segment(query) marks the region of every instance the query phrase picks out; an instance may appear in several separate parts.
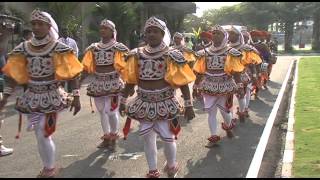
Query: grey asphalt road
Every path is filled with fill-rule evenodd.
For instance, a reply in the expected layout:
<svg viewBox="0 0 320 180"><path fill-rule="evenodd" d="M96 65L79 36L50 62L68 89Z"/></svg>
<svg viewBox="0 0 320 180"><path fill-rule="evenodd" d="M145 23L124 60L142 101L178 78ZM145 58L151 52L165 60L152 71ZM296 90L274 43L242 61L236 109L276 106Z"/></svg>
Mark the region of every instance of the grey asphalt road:
<svg viewBox="0 0 320 180"><path fill-rule="evenodd" d="M177 141L177 158L181 165L181 169L177 177L221 177L225 178L232 177L245 177L266 121L272 109L291 61L295 57L287 56L278 57L278 63L274 66L268 90L262 90L260 94L260 99L251 101L250 110L250 118L244 123L238 123L234 130L235 138L229 139L225 136L225 132L221 130L218 131L223 137L219 146L212 149L205 148L209 131L207 119L207 115L202 109L201 103L195 103L196 118L189 123L182 121L182 129ZM85 86L85 82L81 90L82 96L81 95L82 111L74 117L71 112L65 111L60 114L56 131L53 137L56 145L57 157L57 163L62 169L59 177L86 177L90 178L97 177L112 177L116 178L125 177L144 177L148 170L144 152L142 139L138 136L138 122L133 122L132 129L127 140L121 139L118 144L117 151L112 153L107 150L102 150L95 148L100 142L100 137L102 134L99 117L97 112L91 114L89 99L85 94ZM26 126L26 122L23 123L22 137L18 140L13 137L16 135L18 124L18 115L14 109L14 97L11 97L10 102L2 114L6 118L1 131L6 146L14 148L14 153L9 156L0 157L0 178L29 177L31 178L37 175L42 167L42 164L38 152L34 132L28 132L25 130ZM165 161L163 151L163 145L160 139L158 141L158 167L161 171L161 177L166 177L162 170ZM125 121L122 117L121 122L121 130ZM235 114L237 101L235 100L234 112ZM222 123L220 113L219 115L219 121ZM22 93L18 91L15 93Z"/></svg>

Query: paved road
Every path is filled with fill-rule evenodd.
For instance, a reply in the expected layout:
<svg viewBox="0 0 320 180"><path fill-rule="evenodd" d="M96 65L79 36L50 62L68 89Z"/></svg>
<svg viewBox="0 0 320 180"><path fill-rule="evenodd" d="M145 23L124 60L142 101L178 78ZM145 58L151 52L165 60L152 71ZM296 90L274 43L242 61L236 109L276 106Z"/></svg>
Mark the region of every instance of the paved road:
<svg viewBox="0 0 320 180"><path fill-rule="evenodd" d="M196 118L190 123L183 123L182 132L178 138L177 145L178 149L177 158L181 164L182 168L177 177L245 177L266 121L275 101L283 81L289 65L293 57L286 56L278 57L278 61L273 70L268 90L261 91L260 99L251 101L250 119L243 124L238 124L234 131L236 137L232 139L226 138L224 132L220 130L219 132L223 137L219 147L211 149L205 148L206 140L209 135L209 130L207 122L207 115L202 109L199 103L195 104ZM68 112L63 112L60 117L54 137L57 151L57 162L63 168L59 177L143 177L148 170L143 148L142 140L138 136L138 123L134 122L132 131L129 135L126 141L120 140L116 153L111 153L106 150L100 150L96 148L100 141L99 137L102 135L98 113L91 114L89 99L85 94L85 86L81 91L84 96L81 97L82 106L82 110L78 115L74 116ZM11 102L5 110L5 122L1 131L5 141L5 145L9 147L13 147L15 151L13 155L2 157L0 159L0 178L17 177L35 177L42 167L38 153L34 133L25 131L26 123L23 124L22 138L18 140L14 139L15 133L17 132L18 116L13 109L14 97L12 97ZM162 141L158 140L158 164L160 170L163 166L164 160ZM124 119L121 120L121 130L124 123ZM166 177L163 173L162 177Z"/></svg>

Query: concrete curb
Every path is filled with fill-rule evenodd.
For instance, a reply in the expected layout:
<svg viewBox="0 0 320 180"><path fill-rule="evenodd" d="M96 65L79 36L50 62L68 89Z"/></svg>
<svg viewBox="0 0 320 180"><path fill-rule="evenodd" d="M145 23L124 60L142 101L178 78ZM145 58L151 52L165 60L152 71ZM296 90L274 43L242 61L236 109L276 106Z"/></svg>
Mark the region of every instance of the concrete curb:
<svg viewBox="0 0 320 180"><path fill-rule="evenodd" d="M295 137L294 132L294 126L295 120L294 116L295 110L295 105L296 101L295 100L297 87L298 79L298 70L299 60L297 60L294 77L294 79L292 83L293 84L292 93L291 97L289 110L288 125L286 137L285 147L284 151L282 168L281 177L285 178L289 178L293 177L293 172L292 172L294 156L294 141Z"/></svg>
<svg viewBox="0 0 320 180"><path fill-rule="evenodd" d="M250 164L248 171L246 175L246 178L258 178L258 174L260 169L263 157L266 150L266 149L273 126L282 101L283 97L288 86L288 84L290 76L292 76L293 72L293 66L295 62L295 60L290 63L290 64L284 80L280 90L278 94L278 96L275 102L272 110L266 122L263 132L261 136L254 155Z"/></svg>

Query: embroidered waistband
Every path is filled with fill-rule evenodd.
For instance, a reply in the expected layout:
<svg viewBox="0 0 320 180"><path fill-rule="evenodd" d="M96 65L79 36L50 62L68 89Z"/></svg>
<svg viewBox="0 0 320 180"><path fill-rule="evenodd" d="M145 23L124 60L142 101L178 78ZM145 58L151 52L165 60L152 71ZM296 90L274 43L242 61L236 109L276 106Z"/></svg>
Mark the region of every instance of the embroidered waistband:
<svg viewBox="0 0 320 180"><path fill-rule="evenodd" d="M155 90L147 90L142 88L138 88L138 89L137 93L139 98L143 101L150 102L157 102L174 97L174 89L170 87L166 87L166 88Z"/></svg>

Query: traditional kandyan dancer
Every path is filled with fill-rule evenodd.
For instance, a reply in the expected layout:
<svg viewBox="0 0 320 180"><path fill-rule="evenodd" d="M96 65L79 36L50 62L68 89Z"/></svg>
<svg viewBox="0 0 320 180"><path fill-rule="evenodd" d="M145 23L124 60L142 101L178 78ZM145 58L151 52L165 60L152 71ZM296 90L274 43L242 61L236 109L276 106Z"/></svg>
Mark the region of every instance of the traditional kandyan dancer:
<svg viewBox="0 0 320 180"><path fill-rule="evenodd" d="M252 30L254 31L250 31L250 33L252 40L252 46L257 49L262 60L262 62L260 68L260 73L258 79L256 93L256 97L260 89L265 88L263 89L267 89L267 83L269 80L269 68L272 63L271 62L272 59L271 52L266 43L263 42L265 37L265 33L261 31Z"/></svg>
<svg viewBox="0 0 320 180"><path fill-rule="evenodd" d="M212 45L212 32L208 31L203 31L202 33L201 31L200 38L200 43L196 46L195 51L199 51L208 47Z"/></svg>
<svg viewBox="0 0 320 180"><path fill-rule="evenodd" d="M209 141L206 147L211 148L220 140L220 136L217 133L217 111L219 108L223 118L222 128L226 131L228 137L232 139L233 135L232 130L235 125L232 115L231 109L233 100L233 96L237 91L243 97L243 84L240 79L240 72L244 71L244 67L240 62L241 56L241 52L228 46L228 34L221 26L217 25L212 28L213 38L213 45L196 53L201 57L196 62L193 69L196 72L197 78L193 87L193 91L195 96L201 93L204 100L204 109L209 113L208 120L211 135L208 139Z"/></svg>
<svg viewBox="0 0 320 180"><path fill-rule="evenodd" d="M245 45L244 45L242 49L246 52L244 56L243 57L242 62L246 67L246 71L249 76L251 80L249 84L247 85L245 99L246 97L245 112L246 117L249 117L249 106L252 93L254 89L254 86L257 82L260 70L260 65L261 67L262 60L259 55L259 53L251 44L252 41L250 33L248 32L246 28L242 28L241 32L243 36Z"/></svg>
<svg viewBox="0 0 320 180"><path fill-rule="evenodd" d="M94 79L88 86L87 91L87 95L94 98L95 105L100 115L101 124L103 132L101 139L103 140L98 146L98 148L108 148L112 151L114 151L116 146L116 141L119 137L119 118L120 118L118 109L120 92L124 86L123 82L120 77L120 71L124 70L125 62L125 55L130 50L124 45L116 41L117 32L114 24L111 20L103 19L100 24L100 29L101 41L90 45L86 50L83 60L84 69L87 74L83 78L88 74L94 74Z"/></svg>
<svg viewBox="0 0 320 180"><path fill-rule="evenodd" d="M120 107L120 113L126 110L126 99L129 93L136 85L138 86L137 97L128 103L127 108L127 116L140 122L139 133L143 138L146 157L149 167L149 171L146 177L154 178L159 177L160 173L157 167L157 149L156 140L157 138L157 133L164 142L164 152L167 161L164 170L170 178L176 176L179 168L176 158L176 144L175 140L180 129L180 126L177 117L180 112L181 107L174 95L174 88L180 88L184 97L185 109L184 113L187 120L191 120L195 117L189 89L188 84L195 80L195 76L181 53L177 50L170 50L168 46L170 42L170 34L164 22L154 17L150 17L146 22L144 29L148 45L132 50L129 54L126 63L126 69L123 75L125 77L126 85Z"/></svg>
<svg viewBox="0 0 320 180"><path fill-rule="evenodd" d="M191 49L187 48L185 45L183 34L176 32L173 37L173 39L174 45L170 48L179 50L183 55L185 59L188 63L190 67L191 68L192 68L194 63L195 63L196 59L195 52Z"/></svg>
<svg viewBox="0 0 320 180"><path fill-rule="evenodd" d="M0 110L7 103L7 99L14 90L15 84L27 84L27 88L25 92L17 98L16 108L19 112L27 115L28 121L28 130L34 130L38 144L39 153L44 166L38 177L52 177L56 175L58 169L55 163L55 145L52 139L52 134L55 130L57 118L61 111L71 105L71 109L74 108L74 115L80 111L81 107L79 98L80 94L79 85L79 75L84 68L78 60L72 49L64 44L58 41L58 28L55 22L49 14L37 9L32 12L31 17L31 23L34 36L31 40L23 42L16 47L9 55L8 61L3 70L5 77L4 97L0 104ZM66 93L60 83L60 81L71 80L72 92L73 97Z"/></svg>
<svg viewBox="0 0 320 180"><path fill-rule="evenodd" d="M261 60L259 56L252 46L248 45L245 44L243 35L242 35L240 27L236 28L235 26L226 26L225 28L229 35L229 46L236 49L242 53L241 64L242 64L246 67L245 68L241 73L240 79L244 86L244 90L246 93L244 97L239 97L241 96L237 95L238 103L239 101L239 106L236 114L237 114L240 121L240 122L244 122L246 117L248 116L248 110L251 94L250 95L251 80L250 75L252 75L251 71L249 69L249 65L255 66L255 64L260 63L261 63Z"/></svg>

